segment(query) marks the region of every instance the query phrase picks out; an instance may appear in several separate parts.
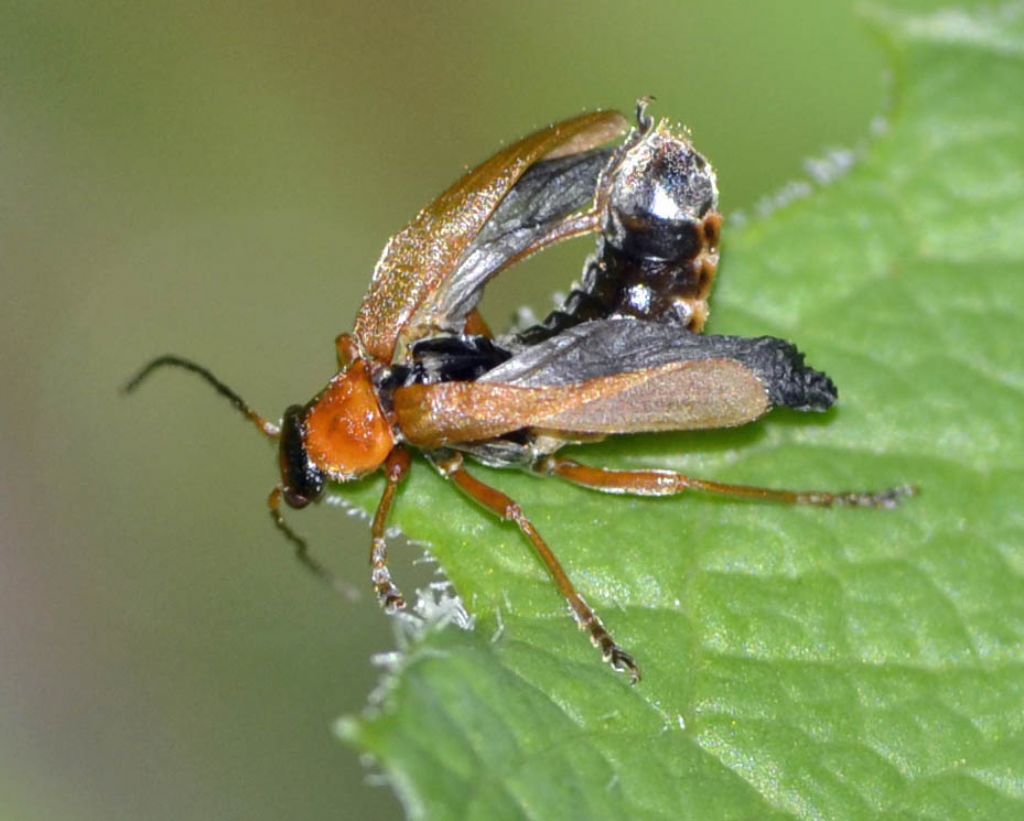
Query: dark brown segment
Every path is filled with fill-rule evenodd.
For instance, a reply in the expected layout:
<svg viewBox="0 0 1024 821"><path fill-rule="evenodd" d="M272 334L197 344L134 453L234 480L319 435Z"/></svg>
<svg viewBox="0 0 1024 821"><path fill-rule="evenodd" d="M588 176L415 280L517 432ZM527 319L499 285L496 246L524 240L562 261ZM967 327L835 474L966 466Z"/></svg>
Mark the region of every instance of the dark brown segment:
<svg viewBox="0 0 1024 821"><path fill-rule="evenodd" d="M679 241L686 246L684 255L668 260L650 256L633 256L613 247L603 237L598 242L597 252L588 260L580 287L572 291L561 306L538 325L519 333L516 338L527 344L535 344L581 322L616 315L676 324L694 332L702 331L709 313L707 301L714 282L719 257L717 248L704 243L691 247L691 240ZM693 227L694 242L700 242L699 223Z"/></svg>

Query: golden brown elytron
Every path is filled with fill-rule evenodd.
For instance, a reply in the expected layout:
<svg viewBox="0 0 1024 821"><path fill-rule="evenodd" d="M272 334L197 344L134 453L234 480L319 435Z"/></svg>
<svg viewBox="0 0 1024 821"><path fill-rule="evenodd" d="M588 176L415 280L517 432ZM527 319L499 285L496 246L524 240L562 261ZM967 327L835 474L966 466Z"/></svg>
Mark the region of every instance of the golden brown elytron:
<svg viewBox="0 0 1024 821"><path fill-rule="evenodd" d="M386 244L352 331L336 339L339 371L309 403L288 407L279 425L264 419L206 369L179 356L161 356L144 367L126 387L131 391L156 368L168 365L195 371L246 415L266 437L278 441L281 481L268 498L272 516L310 569L325 574L281 517L281 501L300 509L321 496L327 481L348 482L383 468L387 485L372 524L371 579L382 606L390 612L406 604L388 571L385 532L397 489L410 469L409 447L421 450L430 464L476 502L521 529L580 624L613 667L639 680L639 669L580 595L551 549L516 502L473 476L464 463L465 455L485 465L529 469L603 492L666 496L691 489L742 498L815 505L895 506L907 487L876 493L796 492L721 484L660 470L614 471L582 465L555 455L562 446L611 434L730 427L754 421L776 406L823 412L835 402L837 392L829 377L804 365L801 353L783 339L701 336L717 264L721 223L714 170L685 137L649 119L641 102L635 128L614 111L587 114L548 127L506 148L455 183ZM495 338L476 310L486 283L497 273L550 244L588 233L598 234L597 248L586 264L581 282L545 321Z"/></svg>

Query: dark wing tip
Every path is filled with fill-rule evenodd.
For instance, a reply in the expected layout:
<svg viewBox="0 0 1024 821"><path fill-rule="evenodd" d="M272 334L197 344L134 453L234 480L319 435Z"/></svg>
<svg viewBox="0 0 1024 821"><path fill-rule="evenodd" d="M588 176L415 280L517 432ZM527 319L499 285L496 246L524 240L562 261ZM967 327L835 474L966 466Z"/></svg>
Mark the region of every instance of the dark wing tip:
<svg viewBox="0 0 1024 821"><path fill-rule="evenodd" d="M773 405L791 408L800 411L824 412L833 406L838 398L838 391L830 376L804 365L804 355L791 343L773 337L764 337L759 339L752 356L750 363L764 382Z"/></svg>

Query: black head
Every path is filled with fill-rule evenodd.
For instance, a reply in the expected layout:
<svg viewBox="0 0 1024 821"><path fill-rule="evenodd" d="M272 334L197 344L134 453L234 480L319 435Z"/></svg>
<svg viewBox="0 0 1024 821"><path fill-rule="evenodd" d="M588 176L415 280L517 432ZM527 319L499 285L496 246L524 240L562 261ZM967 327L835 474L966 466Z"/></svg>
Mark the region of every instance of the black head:
<svg viewBox="0 0 1024 821"><path fill-rule="evenodd" d="M324 473L310 460L305 441L305 420L306 410L303 406L293 405L285 410L280 431L279 456L283 497L287 504L292 508L301 509L316 499L322 494L325 482Z"/></svg>
<svg viewBox="0 0 1024 821"><path fill-rule="evenodd" d="M673 136L665 126L654 129L629 151L615 174L607 220L604 230L605 239L615 248L635 258L651 258L671 261L693 258L701 248L700 222L708 213L717 209L717 186L715 172L706 159L695 150L688 140Z"/></svg>

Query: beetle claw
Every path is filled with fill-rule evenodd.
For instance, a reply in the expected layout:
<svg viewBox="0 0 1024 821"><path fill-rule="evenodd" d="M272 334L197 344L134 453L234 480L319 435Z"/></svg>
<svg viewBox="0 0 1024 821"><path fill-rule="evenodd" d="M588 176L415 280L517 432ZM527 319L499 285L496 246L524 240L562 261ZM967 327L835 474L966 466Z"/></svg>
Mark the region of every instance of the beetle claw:
<svg viewBox="0 0 1024 821"><path fill-rule="evenodd" d="M641 677L640 669L630 654L614 643L604 654L604 659L615 671L629 674L631 685L635 685L640 681Z"/></svg>

